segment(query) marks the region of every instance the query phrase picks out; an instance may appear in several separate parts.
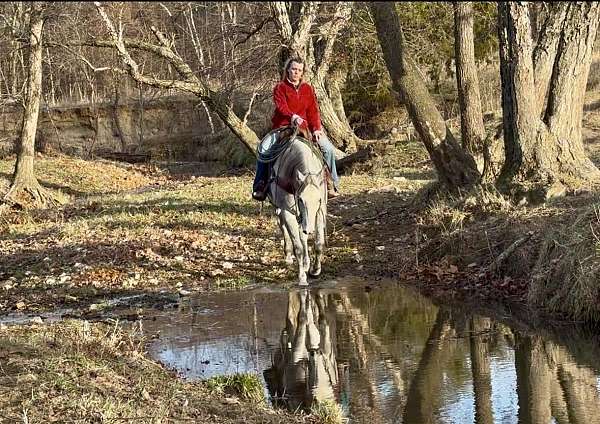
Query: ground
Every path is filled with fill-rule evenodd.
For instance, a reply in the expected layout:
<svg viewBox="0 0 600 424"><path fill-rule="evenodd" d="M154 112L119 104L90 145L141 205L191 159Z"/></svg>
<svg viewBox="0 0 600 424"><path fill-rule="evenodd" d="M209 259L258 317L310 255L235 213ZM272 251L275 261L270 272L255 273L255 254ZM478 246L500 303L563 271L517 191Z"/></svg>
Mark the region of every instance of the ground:
<svg viewBox="0 0 600 424"><path fill-rule="evenodd" d="M90 422L115 420L127 416L151 422L191 419L218 422L311 422L319 419L312 415L292 415L268 410L263 404L213 392L203 383L185 383L144 355L144 340L131 331L107 324L106 313L119 306L119 297L138 295L125 302L145 307L174 303L193 292L243 289L258 285L295 286L296 268L284 264L279 233L269 204L251 200L252 169L214 176L170 172L156 164L135 166L102 160L85 160L59 155L40 155L35 162L40 183L69 201L64 206L49 210L11 211L0 216L0 313L4 316L22 313L34 318L24 326L0 326L0 381L0 421L55 419L61 422L83 420L71 406L78 401L86 408ZM414 285L435 298L500 300L523 305L529 300L532 281L538 281L542 246L546 246L549 266L561 263L560 250L547 245L589 245L593 263L598 239L572 240L573 228L591 228L592 235L600 220L589 212L599 200L595 192L581 193L540 206L523 208L508 204L490 192L453 199L433 192L435 176L422 146L415 140L398 142L353 175L342 176L342 195L329 203L328 242L321 281L350 275L361 276L371 285L386 276ZM599 120L593 98L586 108L584 133L590 157L598 161ZM0 189L7 189L14 162L14 157L0 161ZM75 320L51 324L43 321L53 311ZM160 390L169 385L169 394Z"/></svg>

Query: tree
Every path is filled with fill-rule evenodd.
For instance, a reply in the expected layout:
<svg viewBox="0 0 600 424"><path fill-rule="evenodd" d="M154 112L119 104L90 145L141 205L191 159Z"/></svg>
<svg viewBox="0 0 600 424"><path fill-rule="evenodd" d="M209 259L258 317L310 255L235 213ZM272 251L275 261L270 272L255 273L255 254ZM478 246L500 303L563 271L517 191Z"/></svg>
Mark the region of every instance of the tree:
<svg viewBox="0 0 600 424"><path fill-rule="evenodd" d="M555 29L543 32L534 52L532 45L531 25L527 6L512 2L500 2L498 8L504 140L506 158L497 183L500 189L520 201L542 201L596 181L600 178L600 172L585 154L581 132L584 96L592 55L592 49L599 21L600 3L575 2L555 6L547 24Z"/></svg>
<svg viewBox="0 0 600 424"><path fill-rule="evenodd" d="M460 107L462 146L472 154L480 152L482 147L481 143L485 136L477 72L474 49L473 18L473 10L471 2L455 2L454 7L456 73L457 78L458 96Z"/></svg>
<svg viewBox="0 0 600 424"><path fill-rule="evenodd" d="M34 172L35 143L42 86L42 39L44 20L43 11L45 5L41 2L31 2L29 9L29 19L28 30L29 34L27 91L25 97L25 109L19 143L19 149L11 187L3 199L7 203L24 207L30 204L37 206L45 206L55 202L51 195L39 184Z"/></svg>
<svg viewBox="0 0 600 424"><path fill-rule="evenodd" d="M88 45L99 47L109 47L116 48L119 56L126 67L126 70L120 69L114 71L123 73L127 72L136 82L162 88L176 89L196 95L214 112L218 115L251 153L255 154L259 139L255 132L242 120L236 114L231 103L226 100L224 91L214 86L201 74L194 73L188 64L173 50L171 41L160 31L154 25L150 28L158 41L158 45L139 40L125 39L122 32L117 32L110 18L99 2L95 2L96 7L110 33L111 40L89 40ZM130 54L127 48L134 48L149 52L167 61L180 74L181 80L168 80L146 75L140 70L140 66Z"/></svg>
<svg viewBox="0 0 600 424"><path fill-rule="evenodd" d="M437 172L439 181L451 190L456 190L461 187L469 187L476 183L480 176L475 163L473 157L461 148L436 107L415 64L406 54L404 47L404 37L400 21L396 12L394 3L380 2L372 2L370 6L387 67L395 89L399 94L407 109L412 122L420 137L428 151Z"/></svg>

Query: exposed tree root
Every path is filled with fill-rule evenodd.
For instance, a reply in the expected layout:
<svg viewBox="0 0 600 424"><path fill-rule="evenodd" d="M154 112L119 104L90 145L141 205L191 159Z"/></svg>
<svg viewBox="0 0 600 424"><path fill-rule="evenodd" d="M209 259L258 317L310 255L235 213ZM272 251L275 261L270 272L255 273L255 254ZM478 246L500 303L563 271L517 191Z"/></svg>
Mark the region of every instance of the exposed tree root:
<svg viewBox="0 0 600 424"><path fill-rule="evenodd" d="M37 182L27 184L21 183L14 183L2 200L7 205L12 208L22 209L39 208L46 208L56 206L62 203L60 199L56 197L49 191L45 189Z"/></svg>

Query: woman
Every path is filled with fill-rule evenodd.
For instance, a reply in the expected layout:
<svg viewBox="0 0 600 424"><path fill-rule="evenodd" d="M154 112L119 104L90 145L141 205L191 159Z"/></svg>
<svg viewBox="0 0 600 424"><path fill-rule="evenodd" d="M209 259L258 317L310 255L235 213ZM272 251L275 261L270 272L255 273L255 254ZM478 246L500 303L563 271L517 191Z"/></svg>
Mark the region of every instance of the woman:
<svg viewBox="0 0 600 424"><path fill-rule="evenodd" d="M319 144L326 163L329 168L333 182L333 188L328 191L328 198L338 197L339 180L336 169L334 147L323 132L315 93L313 87L302 80L305 64L300 57L289 58L284 67L281 81L274 87L273 98L275 109L272 119L272 128L275 129L286 126L295 125L312 133L314 140ZM268 186L267 182L268 170L268 164L258 161L256 176L254 180L252 198L261 201L265 199ZM269 146L275 140L265 142Z"/></svg>

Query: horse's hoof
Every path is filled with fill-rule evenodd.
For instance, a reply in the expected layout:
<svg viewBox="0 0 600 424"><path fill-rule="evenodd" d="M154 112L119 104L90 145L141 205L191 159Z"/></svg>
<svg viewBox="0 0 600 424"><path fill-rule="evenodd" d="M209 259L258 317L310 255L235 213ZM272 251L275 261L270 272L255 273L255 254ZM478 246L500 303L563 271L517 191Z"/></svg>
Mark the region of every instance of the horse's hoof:
<svg viewBox="0 0 600 424"><path fill-rule="evenodd" d="M285 263L289 265L292 265L294 261L292 256L290 256L285 258Z"/></svg>
<svg viewBox="0 0 600 424"><path fill-rule="evenodd" d="M298 285L304 287L308 286L308 281L306 280L299 280L299 281Z"/></svg>

